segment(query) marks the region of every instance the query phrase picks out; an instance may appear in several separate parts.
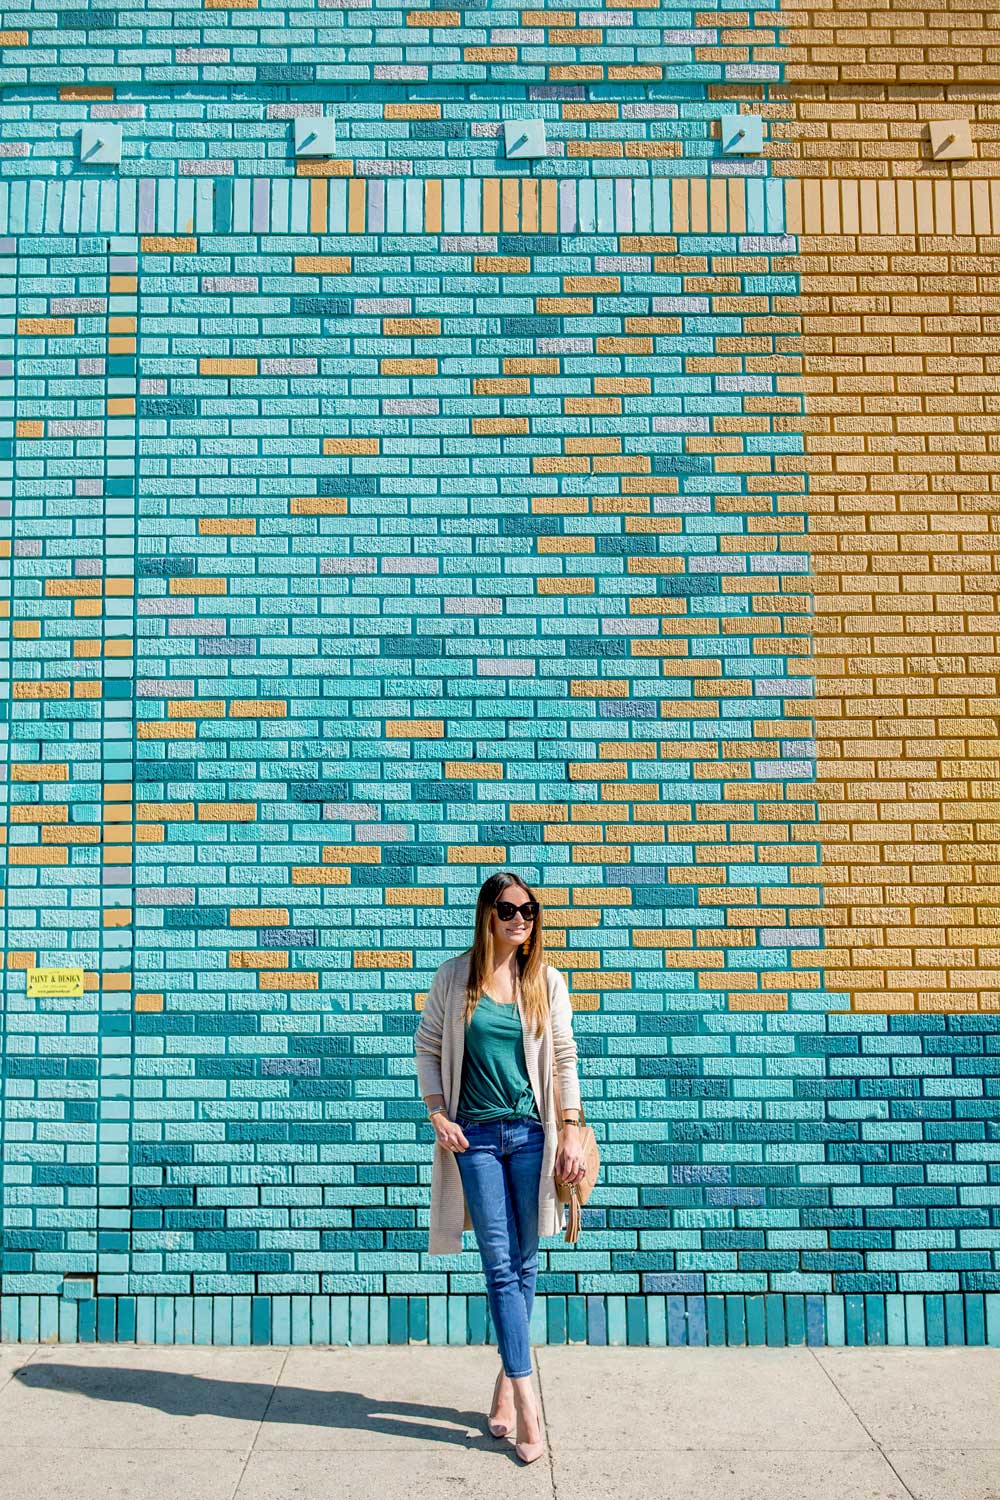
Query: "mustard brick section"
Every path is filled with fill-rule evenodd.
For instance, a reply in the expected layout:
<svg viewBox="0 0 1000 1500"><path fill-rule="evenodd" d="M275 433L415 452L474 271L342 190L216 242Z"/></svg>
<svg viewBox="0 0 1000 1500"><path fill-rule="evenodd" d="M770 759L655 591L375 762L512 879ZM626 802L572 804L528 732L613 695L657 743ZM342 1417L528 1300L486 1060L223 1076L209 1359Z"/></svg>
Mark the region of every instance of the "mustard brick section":
<svg viewBox="0 0 1000 1500"><path fill-rule="evenodd" d="M1000 372L995 352L997 226L991 185L989 229L973 210L956 233L956 201L969 184L953 183L948 195L933 194L934 227L860 233L839 230L800 241L809 471L809 528L815 592L814 640L827 987L859 1011L999 1011L1000 889L997 884L996 779L1000 738L1000 610L1000 482L996 435Z"/></svg>
<svg viewBox="0 0 1000 1500"><path fill-rule="evenodd" d="M792 180L785 183L787 227L790 234L845 236L891 235L988 236L1000 234L1000 163L996 163L997 177L990 179L905 178L875 181L840 178Z"/></svg>
<svg viewBox="0 0 1000 1500"><path fill-rule="evenodd" d="M867 0L850 6L842 0L784 0L774 19L781 41L773 60L783 62L785 83L845 83L925 85L935 83L983 84L1000 82L1000 55L995 6L970 0L918 0L899 6ZM718 24L718 12L709 11L703 24ZM767 13L755 12L756 26L767 25ZM764 61L763 49L757 48L757 60Z"/></svg>
<svg viewBox="0 0 1000 1500"><path fill-rule="evenodd" d="M994 90L944 85L891 89L876 85L833 83L822 85L775 85L769 88L767 99L752 106L766 118L766 136L763 155L769 159L769 170L776 176L885 180L920 175L930 180L991 178L1000 171L1000 121L997 116ZM933 120L969 119L974 153L969 159L937 161L932 156L930 126ZM732 90L719 88L712 93L737 105Z"/></svg>

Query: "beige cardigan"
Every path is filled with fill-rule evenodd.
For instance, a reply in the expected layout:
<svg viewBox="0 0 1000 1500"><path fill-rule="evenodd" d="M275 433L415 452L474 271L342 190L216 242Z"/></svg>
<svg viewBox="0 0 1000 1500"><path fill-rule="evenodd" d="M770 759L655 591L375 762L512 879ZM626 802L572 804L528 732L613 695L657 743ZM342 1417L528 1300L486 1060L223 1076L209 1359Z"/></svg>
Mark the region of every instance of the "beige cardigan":
<svg viewBox="0 0 1000 1500"><path fill-rule="evenodd" d="M563 1233L565 1207L556 1196L553 1173L559 1134L551 1076L554 1056L558 1072L562 1108L580 1107L576 1044L572 1029L572 1009L565 979L556 968L545 966L551 1014L540 1038L526 1025L522 1004L518 998L527 1071L545 1131L539 1190L539 1237ZM415 1036L416 1065L421 1096L442 1095L448 1115L453 1119L460 1093L465 1041L464 1008L471 949L443 963L434 974ZM472 1229L456 1155L435 1141L432 1173L428 1254L459 1254L463 1248L463 1231Z"/></svg>

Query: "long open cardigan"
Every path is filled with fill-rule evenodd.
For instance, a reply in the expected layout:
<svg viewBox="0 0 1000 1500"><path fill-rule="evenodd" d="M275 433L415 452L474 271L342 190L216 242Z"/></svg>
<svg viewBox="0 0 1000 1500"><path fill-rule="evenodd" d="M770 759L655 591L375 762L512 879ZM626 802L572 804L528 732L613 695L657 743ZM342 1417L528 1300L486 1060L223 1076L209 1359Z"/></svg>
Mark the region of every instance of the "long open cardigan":
<svg viewBox="0 0 1000 1500"><path fill-rule="evenodd" d="M522 1002L518 999L527 1071L545 1133L539 1188L539 1237L563 1232L565 1207L556 1195L553 1175L560 1125L556 1118L552 1068L555 1059L563 1109L580 1107L576 1044L572 1029L572 1008L565 979L556 968L546 965L550 1015L540 1038L526 1022ZM421 1096L441 1094L449 1117L454 1118L460 1096L465 1040L464 1010L471 949L439 966L430 986L415 1037L416 1064ZM435 1141L432 1175L428 1254L461 1253L463 1231L472 1229L456 1155Z"/></svg>

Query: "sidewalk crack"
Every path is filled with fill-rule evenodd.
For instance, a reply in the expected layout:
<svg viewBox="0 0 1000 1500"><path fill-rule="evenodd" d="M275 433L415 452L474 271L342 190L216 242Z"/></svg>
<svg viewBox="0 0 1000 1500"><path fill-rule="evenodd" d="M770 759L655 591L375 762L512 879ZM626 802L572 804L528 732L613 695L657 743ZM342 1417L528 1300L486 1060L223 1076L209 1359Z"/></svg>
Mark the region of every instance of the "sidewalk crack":
<svg viewBox="0 0 1000 1500"><path fill-rule="evenodd" d="M279 1384L293 1348L289 1346L286 1350L281 1366L272 1384L272 1389L263 1413L259 1421L249 1450L229 1500L235 1500L243 1481L249 1464L255 1453L256 1444Z"/></svg>
<svg viewBox="0 0 1000 1500"><path fill-rule="evenodd" d="M815 1347L808 1350L816 1363L842 1401L876 1448L898 1481L905 1493L913 1500L918 1500L916 1494L907 1484L882 1445L859 1413L853 1406L828 1369L818 1358Z"/></svg>
<svg viewBox="0 0 1000 1500"><path fill-rule="evenodd" d="M553 1500L558 1500L557 1486L554 1471L552 1447L548 1421L545 1404L545 1394L542 1379L542 1363L536 1352L535 1362L537 1373L539 1396L539 1401L546 1444L546 1457L550 1478L550 1486Z"/></svg>

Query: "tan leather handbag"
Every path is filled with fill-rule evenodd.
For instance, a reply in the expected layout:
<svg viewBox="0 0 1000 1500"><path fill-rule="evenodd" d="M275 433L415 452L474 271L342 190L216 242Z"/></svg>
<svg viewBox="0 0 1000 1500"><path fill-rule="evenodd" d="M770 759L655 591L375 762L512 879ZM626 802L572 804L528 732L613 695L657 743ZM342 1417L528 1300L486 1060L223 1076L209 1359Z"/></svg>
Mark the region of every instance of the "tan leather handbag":
<svg viewBox="0 0 1000 1500"><path fill-rule="evenodd" d="M588 1200L596 1182L600 1166L599 1150L592 1128L586 1124L582 1102L579 1109L581 1142L585 1158L585 1175L579 1182L571 1184L565 1183L554 1173L555 1190L560 1201L569 1205L569 1211L565 1237L565 1242L574 1243L578 1240L581 1224L581 1208ZM554 1060L552 1075L555 1096L556 1118L562 1134L562 1110L559 1086Z"/></svg>

